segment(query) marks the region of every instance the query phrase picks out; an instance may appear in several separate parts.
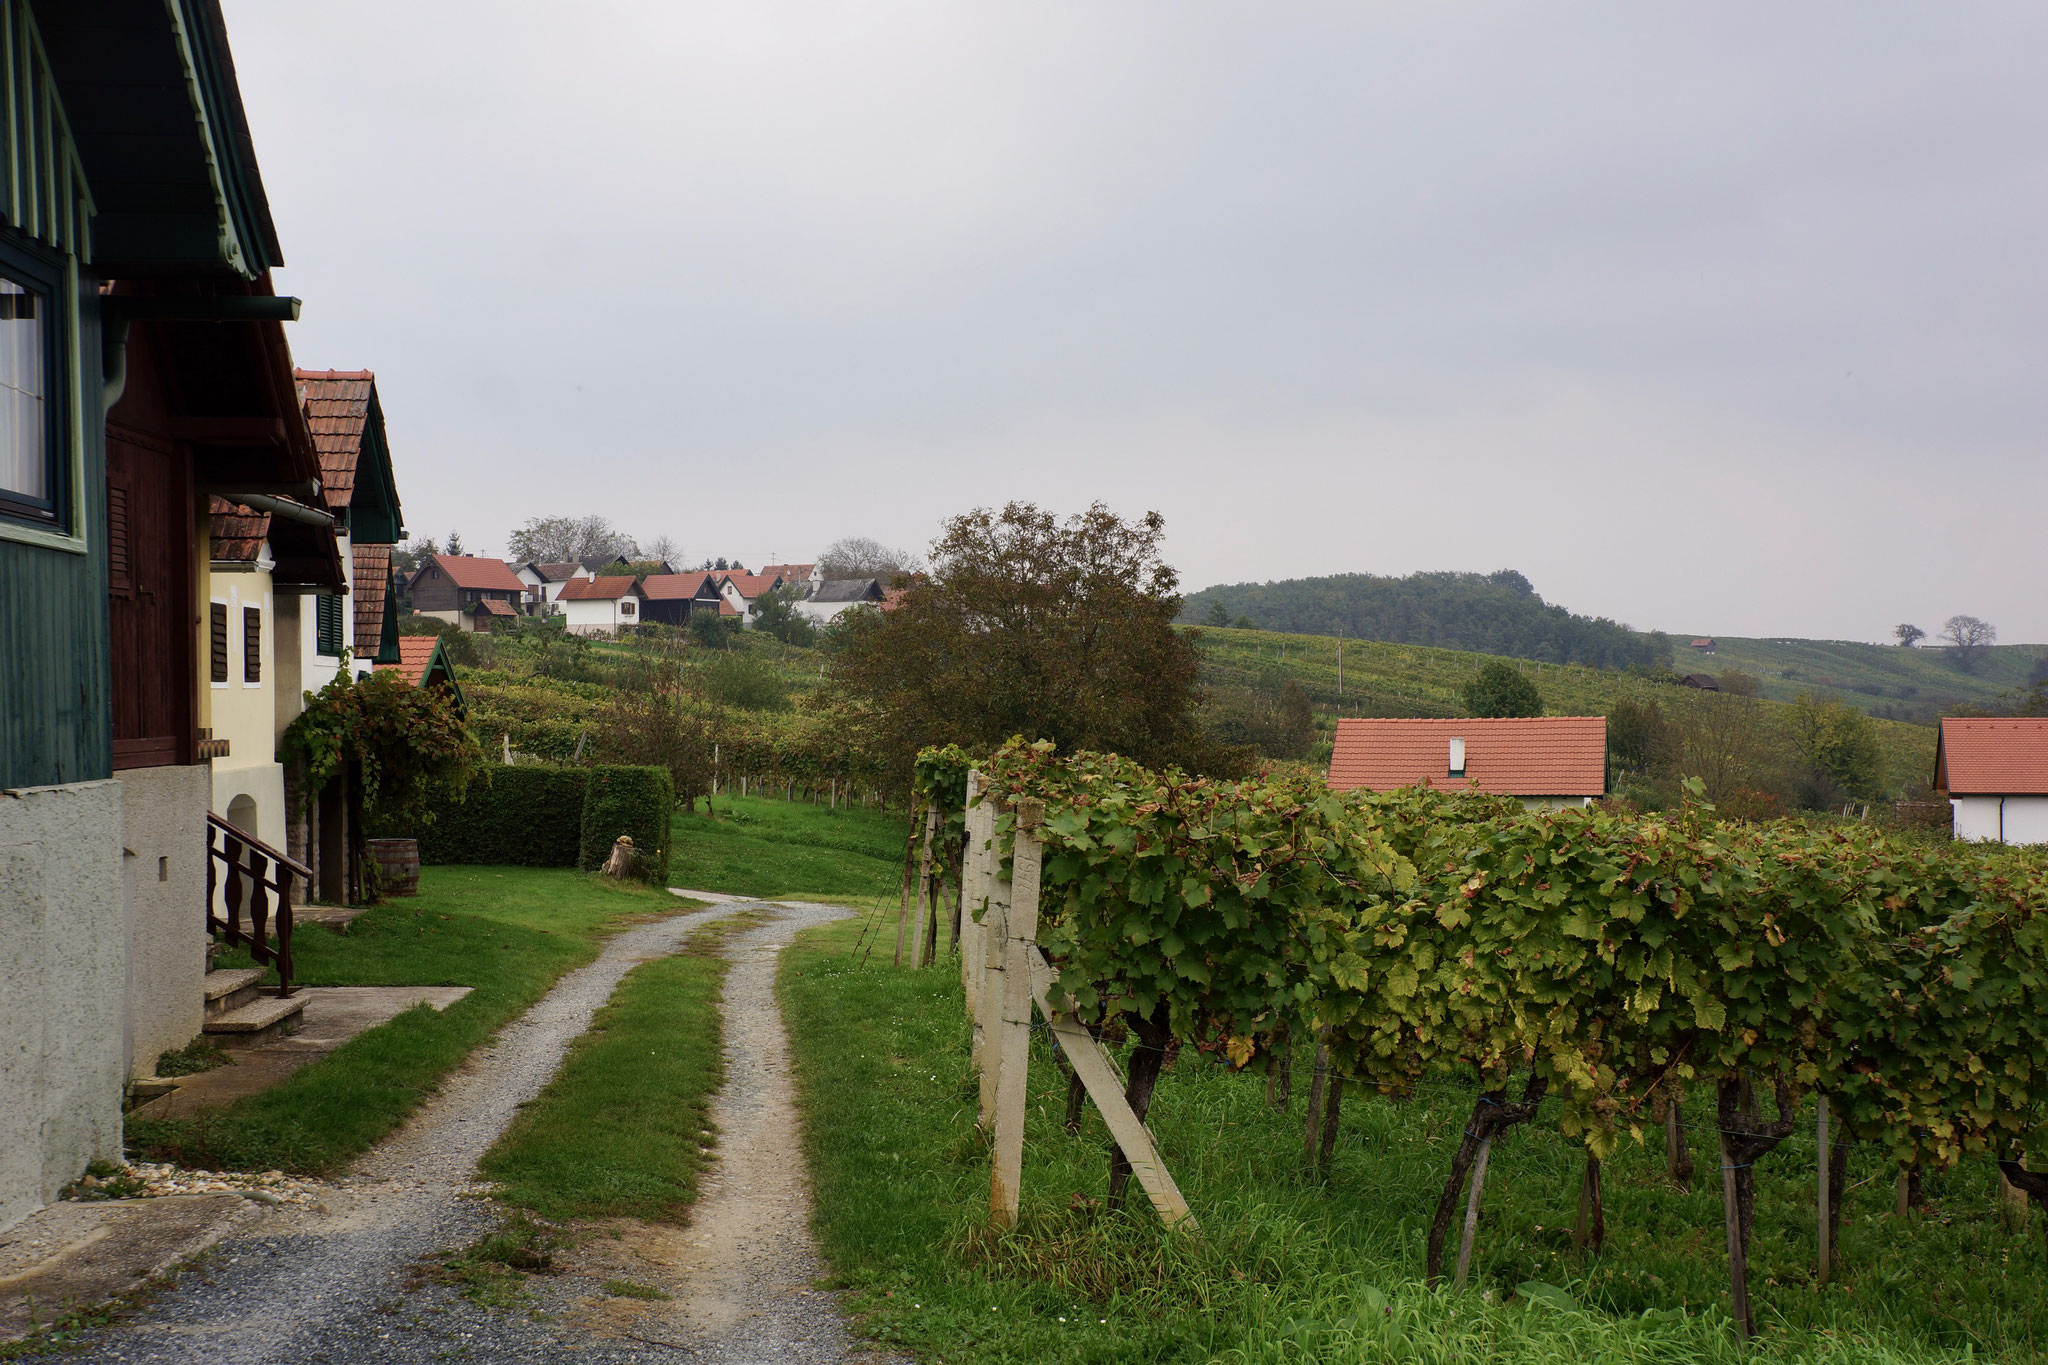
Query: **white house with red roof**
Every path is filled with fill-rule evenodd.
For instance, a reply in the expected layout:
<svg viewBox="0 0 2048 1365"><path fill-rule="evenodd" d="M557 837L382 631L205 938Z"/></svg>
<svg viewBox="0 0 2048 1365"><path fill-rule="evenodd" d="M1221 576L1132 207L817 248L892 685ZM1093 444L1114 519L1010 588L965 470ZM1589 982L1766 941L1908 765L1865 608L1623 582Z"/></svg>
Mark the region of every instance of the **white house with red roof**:
<svg viewBox="0 0 2048 1365"><path fill-rule="evenodd" d="M1606 791L1606 719L1597 717L1445 718L1345 718L1338 721L1328 780L1331 790L1367 789L1382 792L1417 786L1449 791L1472 790L1516 798L1529 808L1548 809L1589 805Z"/></svg>
<svg viewBox="0 0 2048 1365"><path fill-rule="evenodd" d="M1938 735L1933 787L1951 803L1955 838L2019 844L2048 843L2048 717L1973 717L1942 719Z"/></svg>
<svg viewBox="0 0 2048 1365"><path fill-rule="evenodd" d="M727 572L720 577L719 590L732 614L746 620L751 620L759 599L784 584L785 580L778 574L766 572L755 574L740 572ZM729 614L722 610L721 615Z"/></svg>
<svg viewBox="0 0 2048 1365"><path fill-rule="evenodd" d="M565 584L553 603L555 613L563 617L568 632L581 635L610 636L639 625L642 618L643 596L632 575L601 575L592 579L573 579Z"/></svg>

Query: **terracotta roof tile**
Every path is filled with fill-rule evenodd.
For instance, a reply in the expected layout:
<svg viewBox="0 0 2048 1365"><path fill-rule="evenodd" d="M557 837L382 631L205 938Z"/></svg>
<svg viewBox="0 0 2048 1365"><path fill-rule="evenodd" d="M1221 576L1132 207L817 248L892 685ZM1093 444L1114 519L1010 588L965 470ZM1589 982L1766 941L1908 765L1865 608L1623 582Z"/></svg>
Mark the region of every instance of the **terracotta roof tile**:
<svg viewBox="0 0 2048 1365"><path fill-rule="evenodd" d="M734 572L723 575L724 579L731 582L743 598L750 602L774 588L781 581L777 575L767 573L757 574L748 574L741 572Z"/></svg>
<svg viewBox="0 0 2048 1365"><path fill-rule="evenodd" d="M369 371L318 371L294 370L298 394L321 466L322 497L329 511L348 507L352 498L358 460L368 421L375 374Z"/></svg>
<svg viewBox="0 0 2048 1365"><path fill-rule="evenodd" d="M567 601L582 600L611 600L625 597L633 593L634 581L631 575L617 576L601 576L591 580L575 579L565 585L557 600Z"/></svg>
<svg viewBox="0 0 2048 1365"><path fill-rule="evenodd" d="M1464 719L1360 718L1338 720L1328 782L1336 791L1362 787L1381 792L1422 784L1452 790L1473 786L1488 793L1518 796L1599 796L1605 792L1606 722L1604 716ZM1452 778L1449 771L1449 741L1454 737L1465 740L1466 777Z"/></svg>
<svg viewBox="0 0 2048 1365"><path fill-rule="evenodd" d="M438 554L430 557L453 582L458 589L509 591L523 595L528 587L499 560L487 558Z"/></svg>
<svg viewBox="0 0 2048 1365"><path fill-rule="evenodd" d="M478 601L471 610L498 617L515 618L522 614L511 604L499 598L486 598Z"/></svg>
<svg viewBox="0 0 2048 1365"><path fill-rule="evenodd" d="M1953 795L2048 795L2048 718L2020 717L1945 718L1940 724L1934 786Z"/></svg>
<svg viewBox="0 0 2048 1365"><path fill-rule="evenodd" d="M209 557L214 560L228 562L253 562L257 560L262 544L269 534L270 514L254 512L218 496L209 496Z"/></svg>
<svg viewBox="0 0 2048 1365"><path fill-rule="evenodd" d="M439 639L436 635L401 636L399 640L400 659L398 663L378 664L374 666L377 670L398 670L415 686L420 685L426 669L431 662Z"/></svg>
<svg viewBox="0 0 2048 1365"><path fill-rule="evenodd" d="M650 575L643 579L640 584L642 595L652 601L686 600L695 598L706 582L711 580L711 575L701 572L666 575Z"/></svg>
<svg viewBox="0 0 2048 1365"><path fill-rule="evenodd" d="M780 576L786 582L795 582L808 579L816 566L810 563L801 564L776 564L763 566L759 574L766 576Z"/></svg>
<svg viewBox="0 0 2048 1365"><path fill-rule="evenodd" d="M354 630L355 652L357 656L375 656L382 638L387 602L387 592L392 546L355 543L352 547L353 575L351 592L354 604Z"/></svg>

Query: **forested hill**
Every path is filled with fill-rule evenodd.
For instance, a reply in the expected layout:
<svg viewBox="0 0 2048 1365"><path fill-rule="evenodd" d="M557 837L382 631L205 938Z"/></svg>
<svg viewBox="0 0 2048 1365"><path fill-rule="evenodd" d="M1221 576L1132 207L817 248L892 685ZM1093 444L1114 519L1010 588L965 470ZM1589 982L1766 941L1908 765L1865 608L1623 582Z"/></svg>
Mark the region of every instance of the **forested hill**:
<svg viewBox="0 0 2048 1365"><path fill-rule="evenodd" d="M1193 624L1248 626L1272 631L1349 637L1612 668L1669 663L1672 646L1661 633L1641 634L1609 619L1581 616L1544 601L1524 576L1512 569L1493 573L1435 572L1398 577L1350 574L1272 582L1213 586L1188 596L1180 619Z"/></svg>

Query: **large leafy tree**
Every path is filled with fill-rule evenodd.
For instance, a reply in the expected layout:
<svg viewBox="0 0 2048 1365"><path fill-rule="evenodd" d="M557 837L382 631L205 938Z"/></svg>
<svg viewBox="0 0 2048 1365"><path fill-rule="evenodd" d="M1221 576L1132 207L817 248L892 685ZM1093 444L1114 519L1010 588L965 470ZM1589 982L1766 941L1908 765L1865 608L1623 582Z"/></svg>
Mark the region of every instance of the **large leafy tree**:
<svg viewBox="0 0 2048 1365"><path fill-rule="evenodd" d="M1243 762L1240 755L1215 748L1196 721L1198 656L1194 643L1170 624L1181 606L1175 571L1159 558L1164 521L1156 512L1128 522L1100 503L1065 519L1029 503L1014 502L997 511L982 508L951 519L933 546L929 571L914 579L892 610L849 613L839 637L833 676L842 690L872 707L884 728L892 767L907 776L917 750L936 743L994 746L1013 736L1054 741L1060 748L1111 751L1152 766L1167 764L1210 770Z"/></svg>
<svg viewBox="0 0 2048 1365"><path fill-rule="evenodd" d="M637 558L638 550L633 539L617 529L605 517L592 515L583 517L557 516L531 518L507 537L508 553L513 560L545 563L617 558L622 555L629 559Z"/></svg>
<svg viewBox="0 0 2048 1365"><path fill-rule="evenodd" d="M1475 677L1465 685L1462 694L1465 705L1472 715L1480 717L1524 717L1541 715L1545 706L1537 687L1513 665L1497 660L1485 664Z"/></svg>

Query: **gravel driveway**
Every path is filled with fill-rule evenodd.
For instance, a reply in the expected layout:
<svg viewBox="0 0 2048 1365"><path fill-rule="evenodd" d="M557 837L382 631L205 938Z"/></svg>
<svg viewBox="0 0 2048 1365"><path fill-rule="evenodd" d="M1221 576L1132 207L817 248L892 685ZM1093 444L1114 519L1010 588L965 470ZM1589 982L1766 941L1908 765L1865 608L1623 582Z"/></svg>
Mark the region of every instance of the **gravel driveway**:
<svg viewBox="0 0 2048 1365"><path fill-rule="evenodd" d="M829 1295L810 1291L819 1270L808 1230L808 1187L796 1134L784 1031L772 993L778 952L799 929L850 913L830 907L735 901L623 932L469 1062L402 1130L359 1161L323 1211L281 1210L218 1247L205 1265L137 1316L92 1338L82 1356L93 1361L236 1364L262 1362L575 1361L837 1361L851 1345ZM565 1049L634 964L675 952L690 932L728 914L759 907L778 916L731 939L732 968L725 991L728 1080L714 1107L721 1152L689 1228L642 1228L603 1248L570 1253L565 1275L532 1279L533 1309L486 1311L411 1273L420 1258L476 1241L495 1221L472 1182L477 1160L556 1070ZM647 1304L605 1296L601 1279L614 1276L669 1288L675 1300ZM622 1276L616 1267L630 1259L637 1273Z"/></svg>

